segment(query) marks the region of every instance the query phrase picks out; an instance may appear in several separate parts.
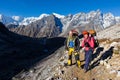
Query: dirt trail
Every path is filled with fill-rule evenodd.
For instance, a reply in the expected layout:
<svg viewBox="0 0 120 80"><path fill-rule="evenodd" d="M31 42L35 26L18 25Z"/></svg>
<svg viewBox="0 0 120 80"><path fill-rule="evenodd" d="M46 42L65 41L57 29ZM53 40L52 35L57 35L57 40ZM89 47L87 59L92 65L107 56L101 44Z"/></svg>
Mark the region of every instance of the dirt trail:
<svg viewBox="0 0 120 80"><path fill-rule="evenodd" d="M84 63L85 63L84 58L84 53L80 53L80 57L81 65L83 67L79 68L74 64L75 62L73 58L73 64L74 65L65 67L65 74L61 76L63 79L64 80L92 80L93 79L94 80L93 76L94 74L93 75L94 71L93 70L89 70L89 71L85 73L83 69Z"/></svg>

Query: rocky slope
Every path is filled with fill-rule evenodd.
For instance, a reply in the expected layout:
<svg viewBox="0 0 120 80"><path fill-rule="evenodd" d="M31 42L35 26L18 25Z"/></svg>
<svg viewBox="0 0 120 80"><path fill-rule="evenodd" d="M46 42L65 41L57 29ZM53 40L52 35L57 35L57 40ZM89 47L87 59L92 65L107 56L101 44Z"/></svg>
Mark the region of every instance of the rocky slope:
<svg viewBox="0 0 120 80"><path fill-rule="evenodd" d="M80 56L81 64L82 64L81 68L77 68L76 65L68 66L65 67L64 64L65 63L67 62L67 52L64 51L64 47L62 47L65 39L61 37L51 38L41 38L39 39L22 36L9 31L4 25L0 24L0 49L0 79L3 80L82 80L108 80L119 80L120 76L120 69L119 65L120 53L120 39L112 40L108 39L100 40L100 47L98 47L95 51L93 55L93 61L91 62L91 66L90 70L86 73L84 73L83 69L84 61L84 57L83 50L80 51ZM113 32L116 32L116 28L109 27L112 28ZM99 33L99 34L103 35L104 31L103 33ZM108 37L110 36L105 36ZM74 60L73 63L75 62Z"/></svg>
<svg viewBox="0 0 120 80"><path fill-rule="evenodd" d="M120 24L116 24L118 25L115 25L105 29L105 30L98 32L98 36L97 34L98 38L99 39L107 38L110 39L115 39L119 38L120 40Z"/></svg>
<svg viewBox="0 0 120 80"><path fill-rule="evenodd" d="M84 61L84 55L82 50L81 49L80 56L82 58L80 58L82 66L82 68L79 68L75 66L77 65L67 66L65 68L64 63L68 62L67 61L67 54L68 53L64 52L64 47L62 47L60 48L51 55L48 57L44 59L38 63L33 67L26 72L24 71L14 77L13 80L119 80L120 76L120 69L119 65L120 61L119 62L120 56L120 48L117 47L120 45L120 41L118 42L107 43L103 41L102 43L101 41L100 47L96 49L96 50L93 55L93 61L91 62L91 66L90 70L86 73L85 74L83 69ZM117 54L113 54L115 53L114 50L116 49L112 48L113 46L119 49L119 53ZM73 61L73 65L75 62L75 61ZM73 59L74 60L74 56Z"/></svg>
<svg viewBox="0 0 120 80"><path fill-rule="evenodd" d="M119 80L120 78L120 64L119 66L120 60L119 62L120 56L120 42L119 35L115 35L117 36L114 40L112 39L105 39L103 38L99 40L100 42L100 46L94 51L92 61L90 65L91 66L89 71L86 73L85 74L83 69L84 61L84 52L82 49L80 52L81 68L76 67L76 65L74 65L75 61L73 56L73 65L71 66L64 66L65 63L67 63L67 59L68 59L66 50L65 52L64 49L64 47L62 47L58 49L51 55L37 63L35 66L31 67L28 71L24 71L17 75L13 77L13 80ZM104 31L97 34L99 34L98 37L99 37L105 33L106 31L108 29L109 32L116 32L116 28L112 28L115 26L108 28L106 30ZM111 36L109 35L105 37L108 38Z"/></svg>
<svg viewBox="0 0 120 80"><path fill-rule="evenodd" d="M62 27L62 23L61 23L60 19L59 19L53 15L47 17L45 17L40 20L34 22L26 26L22 25L18 27L14 28L9 28L10 30L19 34L31 37L57 37L61 32Z"/></svg>
<svg viewBox="0 0 120 80"><path fill-rule="evenodd" d="M4 23L5 24L17 24L17 22L13 19L10 17L5 16L1 14L0 15L0 22Z"/></svg>
<svg viewBox="0 0 120 80"><path fill-rule="evenodd" d="M0 24L0 80L12 80L13 77L23 71L27 71L28 70L35 65L41 60L45 58L53 53L60 47L63 46L63 41L64 43L65 38L60 37L48 38L32 38L24 36L19 35L14 33L10 31L1 23Z"/></svg>

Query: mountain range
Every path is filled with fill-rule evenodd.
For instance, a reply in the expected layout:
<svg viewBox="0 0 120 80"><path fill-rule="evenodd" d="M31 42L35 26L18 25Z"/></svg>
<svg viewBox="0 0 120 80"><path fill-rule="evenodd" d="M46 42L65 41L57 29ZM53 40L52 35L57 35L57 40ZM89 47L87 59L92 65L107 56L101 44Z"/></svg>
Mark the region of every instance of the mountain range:
<svg viewBox="0 0 120 80"><path fill-rule="evenodd" d="M99 31L103 30L103 29L114 25L120 23L120 18L119 16L115 16L111 13L107 13L103 14L100 10L95 10L97 11L92 11L88 13L81 12L73 15L74 14L70 14L65 16L66 15L61 15L56 13L48 14L42 14L38 17L27 17L23 18L25 17L15 16L9 17L2 15L0 15L0 22L4 23L11 31L24 35L32 37L40 37L44 36L45 38L45 36L54 37L58 36L59 34L64 35L71 29L77 28L80 32L83 30L96 29L94 30Z"/></svg>
<svg viewBox="0 0 120 80"><path fill-rule="evenodd" d="M9 17L2 14L0 14L0 22L4 23L5 24L10 24L23 25L27 25L38 20L42 19L44 17L50 16L50 14L42 14L38 17L25 17L15 16ZM52 14L59 18L64 18L66 16L62 15L56 13L54 13Z"/></svg>

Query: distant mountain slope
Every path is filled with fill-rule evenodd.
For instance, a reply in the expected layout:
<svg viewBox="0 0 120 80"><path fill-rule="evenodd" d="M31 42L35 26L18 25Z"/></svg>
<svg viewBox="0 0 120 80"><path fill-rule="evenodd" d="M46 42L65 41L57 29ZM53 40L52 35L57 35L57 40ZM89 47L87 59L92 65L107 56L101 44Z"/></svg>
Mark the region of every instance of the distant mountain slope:
<svg viewBox="0 0 120 80"><path fill-rule="evenodd" d="M86 30L93 29L97 31L97 32L105 29L106 28L120 23L120 18L119 16L115 16L111 13L107 13L103 14L100 10L95 10L97 11L92 11L88 13L84 13L82 12L72 15L73 14L66 15L66 16L55 13L49 14L42 14L38 17L28 17L24 18L17 16L7 17L3 15L0 15L0 22L2 22L12 31L16 32L16 33L32 37L52 37L60 35L58 34L65 35L67 34L69 30L76 28L81 32L82 30ZM52 16L54 17L51 17Z"/></svg>
<svg viewBox="0 0 120 80"><path fill-rule="evenodd" d="M120 38L120 24L119 24L109 27L102 31L98 32L98 35L97 35L99 39L107 38L111 39L115 39Z"/></svg>
<svg viewBox="0 0 120 80"><path fill-rule="evenodd" d="M28 36L33 37L55 37L59 35L62 31L61 31L63 26L62 25L61 21L59 20L61 19L59 19L53 15L52 15L45 17L40 20L38 20L26 26L22 25L20 26L15 28L11 28L10 30L19 34Z"/></svg>
<svg viewBox="0 0 120 80"><path fill-rule="evenodd" d="M107 27L114 25L120 22L120 17L115 17L113 14L109 13L104 14L99 10L95 11L92 11L88 13L83 13L83 12L73 15L69 15L62 19L62 22L64 26L63 27L63 32L65 32L69 29L83 26L85 27L88 26L93 27L93 29L97 30L106 28Z"/></svg>
<svg viewBox="0 0 120 80"><path fill-rule="evenodd" d="M0 80L13 80L12 78L16 75L23 71L23 70L27 71L28 70L38 62L43 59L50 55L60 47L63 46L65 38L60 37L48 38L32 38L24 36L14 33L10 31L0 22Z"/></svg>
<svg viewBox="0 0 120 80"><path fill-rule="evenodd" d="M120 18L119 16L115 16L111 13L108 13L110 12L104 14L99 10L95 10L97 11L92 11L88 13L82 13L84 12L77 13L73 15L68 15L66 16L55 13L52 13L53 15L62 20L64 25L67 25L67 27L70 26L78 26L82 24L83 25L92 21L95 23L93 24L98 24L105 28L120 22ZM43 14L39 15L41 16L36 17L32 16L34 17L24 17L16 16L8 17L3 14L0 14L0 22L3 22L5 24L11 24L9 23L23 25L27 25L33 22L41 19L50 15L51 14L47 14L45 13Z"/></svg>

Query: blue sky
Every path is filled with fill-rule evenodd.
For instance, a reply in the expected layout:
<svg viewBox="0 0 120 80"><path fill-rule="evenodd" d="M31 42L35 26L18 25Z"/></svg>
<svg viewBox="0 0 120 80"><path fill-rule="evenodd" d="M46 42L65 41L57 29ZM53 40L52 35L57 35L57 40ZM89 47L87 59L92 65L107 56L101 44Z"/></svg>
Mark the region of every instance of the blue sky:
<svg viewBox="0 0 120 80"><path fill-rule="evenodd" d="M65 15L70 14L70 13L73 14L81 12L85 12L86 13L92 10L96 10L99 9L104 13L110 12L117 16L120 16L120 0L0 0L0 14L5 14L3 15L11 16L16 15L25 17L32 16L38 16L43 13L47 13L50 14L54 12L57 13Z"/></svg>

